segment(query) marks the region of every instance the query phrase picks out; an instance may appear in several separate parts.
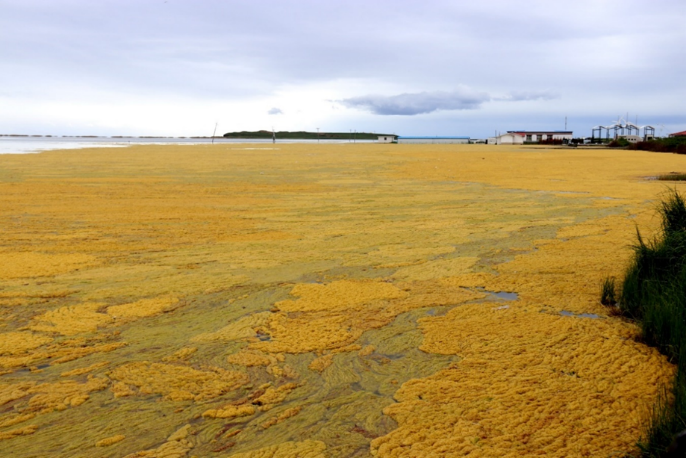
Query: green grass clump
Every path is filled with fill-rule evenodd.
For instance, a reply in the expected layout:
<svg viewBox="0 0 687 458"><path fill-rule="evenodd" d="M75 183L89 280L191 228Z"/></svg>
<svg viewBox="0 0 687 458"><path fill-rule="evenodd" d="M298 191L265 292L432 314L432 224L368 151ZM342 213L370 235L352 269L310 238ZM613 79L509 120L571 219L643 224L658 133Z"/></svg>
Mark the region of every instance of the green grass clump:
<svg viewBox="0 0 687 458"><path fill-rule="evenodd" d="M674 189L662 201L659 210L662 220L661 233L652 240L646 242L638 232L638 242L634 249L634 256L620 288L619 309L622 314L637 321L641 328L644 341L648 344L656 347L674 363L678 368L672 387L663 389L653 410L651 419L644 437L638 445L644 457L658 457L669 456L666 451L676 434L685 430L685 287L686 270L685 241L685 199ZM610 294L615 294L615 285L604 285L602 289L602 301L610 302ZM607 290L613 286L612 293Z"/></svg>
<svg viewBox="0 0 687 458"><path fill-rule="evenodd" d="M664 181L686 181L687 175L683 174L671 173L672 174L662 175L657 176L657 180Z"/></svg>
<svg viewBox="0 0 687 458"><path fill-rule="evenodd" d="M608 306L614 306L617 304L616 291L616 281L615 277L607 277L603 282L601 286L601 304Z"/></svg>
<svg viewBox="0 0 687 458"><path fill-rule="evenodd" d="M680 455L670 453L666 450L674 441L676 434L685 430L685 369L685 353L683 348L678 360L678 366L675 378L671 387L662 389L654 406L653 407L649 423L642 441L638 444L643 457L668 457Z"/></svg>
<svg viewBox="0 0 687 458"><path fill-rule="evenodd" d="M681 154L685 154L685 148L686 142L684 136L676 136L678 137L657 138L628 145L628 149L633 150L642 150L656 152L664 152Z"/></svg>
<svg viewBox="0 0 687 458"><path fill-rule="evenodd" d="M626 273L622 286L619 305L623 314L640 322L645 340L648 344L656 346L674 362L678 359L680 341L684 346L685 326L685 202L683 197L676 191L672 191L662 202L659 211L662 218L662 227L661 234L653 240L646 242L638 231L638 244L634 247L635 255Z"/></svg>
<svg viewBox="0 0 687 458"><path fill-rule="evenodd" d="M608 142L608 146L612 148L623 148L627 147L631 144L630 143L627 139L622 137L618 137L610 142L609 144Z"/></svg>

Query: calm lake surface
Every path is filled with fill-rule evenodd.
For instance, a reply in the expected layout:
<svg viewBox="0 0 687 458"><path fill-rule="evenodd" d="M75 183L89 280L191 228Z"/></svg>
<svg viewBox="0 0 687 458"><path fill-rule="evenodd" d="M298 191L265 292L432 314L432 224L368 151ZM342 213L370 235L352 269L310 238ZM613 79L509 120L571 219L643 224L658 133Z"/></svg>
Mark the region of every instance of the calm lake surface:
<svg viewBox="0 0 687 458"><path fill-rule="evenodd" d="M185 144L211 144L212 140L207 138L139 137L12 137L0 137L0 154L16 154L37 153L43 151L61 149L75 149L101 147L123 147L140 144L160 144L164 145ZM214 144L227 143L272 143L272 139L258 139L214 138ZM317 143L317 140L276 139L276 143ZM354 143L349 140L320 140L320 143ZM375 140L356 140L356 143L375 143Z"/></svg>

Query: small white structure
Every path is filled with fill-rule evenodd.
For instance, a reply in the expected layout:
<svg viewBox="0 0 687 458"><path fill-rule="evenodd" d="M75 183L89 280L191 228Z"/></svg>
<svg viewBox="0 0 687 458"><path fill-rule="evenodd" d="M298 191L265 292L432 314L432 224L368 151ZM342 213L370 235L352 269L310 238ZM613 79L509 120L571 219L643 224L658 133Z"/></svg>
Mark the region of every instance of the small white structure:
<svg viewBox="0 0 687 458"><path fill-rule="evenodd" d="M517 133L508 132L508 133L503 134L496 137L492 137L487 140L487 144L506 145L512 145L516 144L520 145L524 143L524 135Z"/></svg>
<svg viewBox="0 0 687 458"><path fill-rule="evenodd" d="M524 138L524 142L529 143L534 143L542 141L553 140L565 140L570 141L573 137L573 131L508 131L509 134L521 134Z"/></svg>
<svg viewBox="0 0 687 458"><path fill-rule="evenodd" d="M395 143L397 140L397 136L393 135L379 135L378 138L378 143Z"/></svg>
<svg viewBox="0 0 687 458"><path fill-rule="evenodd" d="M620 135L619 138L623 138L627 140L628 142L632 143L636 143L642 141L642 137L641 137L638 135Z"/></svg>
<svg viewBox="0 0 687 458"><path fill-rule="evenodd" d="M471 138L464 136L437 136L433 137L425 136L398 136L398 143L417 144L468 144Z"/></svg>

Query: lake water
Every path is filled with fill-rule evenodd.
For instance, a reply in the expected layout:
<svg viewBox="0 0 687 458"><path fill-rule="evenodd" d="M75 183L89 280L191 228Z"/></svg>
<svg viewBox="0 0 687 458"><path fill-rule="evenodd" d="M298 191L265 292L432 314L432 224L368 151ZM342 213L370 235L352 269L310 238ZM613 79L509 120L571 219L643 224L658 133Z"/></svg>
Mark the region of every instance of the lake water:
<svg viewBox="0 0 687 458"><path fill-rule="evenodd" d="M101 147L123 147L140 144L165 144L169 145L180 144L212 144L211 138L205 138L141 137L6 137L0 137L0 154L14 154L37 153L42 151L62 149L75 149ZM272 139L237 139L215 138L213 143L272 143ZM277 138L276 143L317 143L317 140L307 140L281 139ZM320 140L320 143L354 143L349 140ZM356 140L356 143L375 143L375 140Z"/></svg>

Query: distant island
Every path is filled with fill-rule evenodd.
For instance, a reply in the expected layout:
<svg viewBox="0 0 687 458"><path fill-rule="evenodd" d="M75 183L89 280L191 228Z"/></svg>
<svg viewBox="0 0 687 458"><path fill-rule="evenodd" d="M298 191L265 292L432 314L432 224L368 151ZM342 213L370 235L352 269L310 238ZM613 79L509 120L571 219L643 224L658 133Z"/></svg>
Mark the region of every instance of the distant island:
<svg viewBox="0 0 687 458"><path fill-rule="evenodd" d="M274 133L277 139L306 139L315 140L319 139L328 140L376 140L379 135L386 135L390 136L391 134L360 132L320 132L294 131L279 131ZM224 138L259 139L271 139L273 135L273 131L261 130L259 131L250 131L230 132L223 135Z"/></svg>

